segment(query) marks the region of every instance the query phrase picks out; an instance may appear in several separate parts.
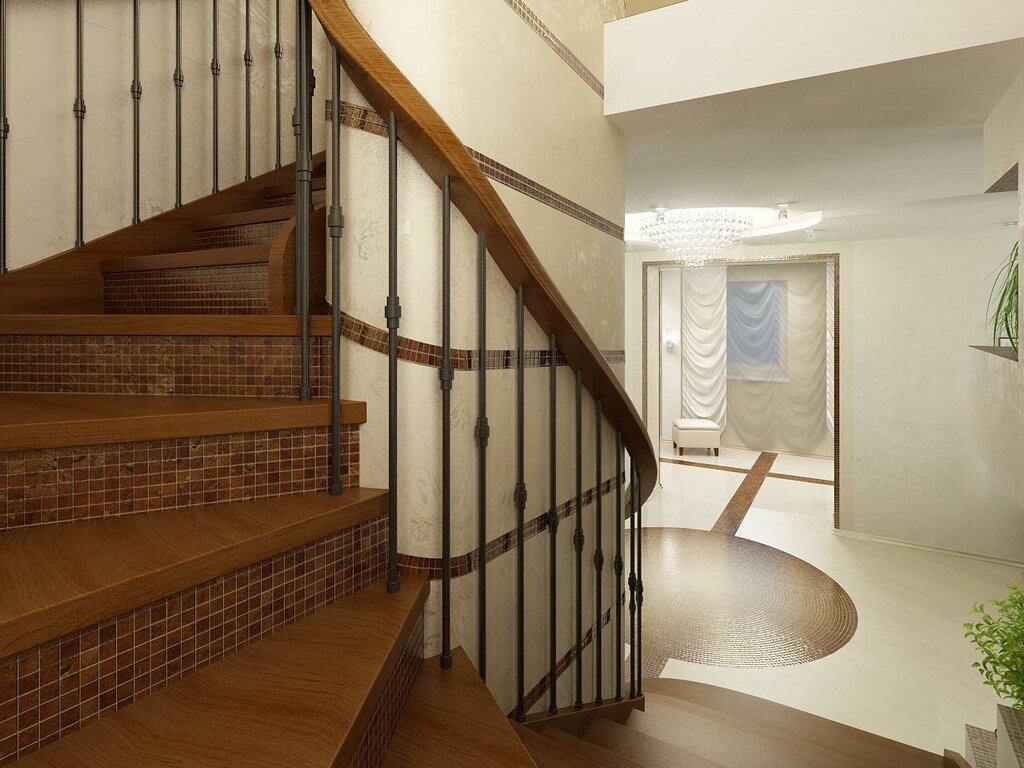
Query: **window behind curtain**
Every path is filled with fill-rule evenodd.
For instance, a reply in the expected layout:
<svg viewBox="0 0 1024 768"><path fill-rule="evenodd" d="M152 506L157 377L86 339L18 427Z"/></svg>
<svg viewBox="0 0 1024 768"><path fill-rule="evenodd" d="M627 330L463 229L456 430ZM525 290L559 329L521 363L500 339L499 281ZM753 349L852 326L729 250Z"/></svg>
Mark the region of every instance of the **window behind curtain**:
<svg viewBox="0 0 1024 768"><path fill-rule="evenodd" d="M729 379L788 382L787 360L788 288L786 281L730 281L727 286L727 374Z"/></svg>

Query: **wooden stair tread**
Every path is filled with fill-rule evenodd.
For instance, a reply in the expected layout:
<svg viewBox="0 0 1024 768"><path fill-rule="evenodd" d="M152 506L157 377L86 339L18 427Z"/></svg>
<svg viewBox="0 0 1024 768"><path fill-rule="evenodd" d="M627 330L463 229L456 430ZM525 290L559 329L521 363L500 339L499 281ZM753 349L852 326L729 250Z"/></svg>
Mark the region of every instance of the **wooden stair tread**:
<svg viewBox="0 0 1024 768"><path fill-rule="evenodd" d="M319 767L347 765L363 735L375 703L416 624L428 590L426 580L407 576L399 593L388 594L383 584L376 584L338 602L124 708L22 759L18 766L133 768L156 765L219 768L244 765L248 768Z"/></svg>
<svg viewBox="0 0 1024 768"><path fill-rule="evenodd" d="M923 768L943 765L943 758L915 747L758 697L711 685L682 680L661 678L645 681L645 691L650 702L668 704L672 699L685 702L757 725L780 736L786 734L814 744L827 747L837 752L862 758L866 764L883 768Z"/></svg>
<svg viewBox="0 0 1024 768"><path fill-rule="evenodd" d="M294 398L262 398L199 396L177 397L172 396L67 394L36 394L0 393L0 452L99 444L323 426L330 422L329 401L323 398L302 403ZM366 422L366 404L361 402L342 401L342 421L346 424L361 424Z"/></svg>
<svg viewBox="0 0 1024 768"><path fill-rule="evenodd" d="M585 757L605 768L647 768L644 765L595 743L585 740L553 726L547 726L541 730L541 734L572 751Z"/></svg>
<svg viewBox="0 0 1024 768"><path fill-rule="evenodd" d="M272 198L287 195L294 195L296 191L296 186L294 180L278 183L265 188L260 192L264 198ZM325 190L327 185L327 180L326 176L314 176L311 181L313 191Z"/></svg>
<svg viewBox="0 0 1024 768"><path fill-rule="evenodd" d="M195 231L199 231L254 224L285 221L295 216L296 211L295 204L265 207L208 216L196 221L194 225Z"/></svg>
<svg viewBox="0 0 1024 768"><path fill-rule="evenodd" d="M0 335L57 335L210 336L284 336L295 337L299 335L299 318L294 315L242 315L78 314L0 314ZM330 336L330 315L312 315L311 320L311 334L315 336Z"/></svg>
<svg viewBox="0 0 1024 768"><path fill-rule="evenodd" d="M741 761L717 760L690 750L683 746L607 719L597 719L590 725L584 735L587 740L601 745L620 754L625 754L635 758L650 768L722 768L735 765L755 765L759 768L771 764L766 755L758 755L751 761ZM790 768L803 768L803 763L792 763ZM643 714L635 711L629 717L630 722L635 714Z"/></svg>
<svg viewBox="0 0 1024 768"><path fill-rule="evenodd" d="M420 671L389 747L384 763L385 768L415 767L420 768L483 768L487 766L506 768L537 768L505 715L498 706L463 650L457 647L453 652L453 668L442 670L437 658L426 661Z"/></svg>
<svg viewBox="0 0 1024 768"><path fill-rule="evenodd" d="M13 529L0 533L0 659L140 605L385 514L387 507L387 491L354 487L335 497L326 493L299 495L82 521L73 523Z"/></svg>
<svg viewBox="0 0 1024 768"><path fill-rule="evenodd" d="M170 253L139 255L101 261L100 268L103 273L112 273L235 265L244 264L267 263L269 258L269 250L267 245L241 246L193 250Z"/></svg>
<svg viewBox="0 0 1024 768"><path fill-rule="evenodd" d="M600 764L593 761L546 737L529 727L516 725L516 731L539 768L603 768Z"/></svg>

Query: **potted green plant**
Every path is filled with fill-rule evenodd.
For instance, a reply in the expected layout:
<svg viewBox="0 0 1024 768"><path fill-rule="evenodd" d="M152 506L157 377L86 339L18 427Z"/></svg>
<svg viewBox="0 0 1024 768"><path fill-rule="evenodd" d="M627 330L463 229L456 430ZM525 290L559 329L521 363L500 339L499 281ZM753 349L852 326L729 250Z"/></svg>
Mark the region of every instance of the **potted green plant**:
<svg viewBox="0 0 1024 768"><path fill-rule="evenodd" d="M978 620L964 624L965 637L973 643L980 652L981 660L973 662L972 667L978 669L987 686L991 687L1001 699L1011 703L1015 709L1024 710L1024 592L1019 584L1010 584L1010 594L1003 599L992 601L991 606L994 610L991 614L983 603L975 603L972 612Z"/></svg>
<svg viewBox="0 0 1024 768"><path fill-rule="evenodd" d="M1019 354L1019 255L1020 245L1018 241L1012 248L1009 256L1000 267L991 291L988 304L989 320L993 329L993 344L1000 347L1002 338L1008 338L1013 350Z"/></svg>

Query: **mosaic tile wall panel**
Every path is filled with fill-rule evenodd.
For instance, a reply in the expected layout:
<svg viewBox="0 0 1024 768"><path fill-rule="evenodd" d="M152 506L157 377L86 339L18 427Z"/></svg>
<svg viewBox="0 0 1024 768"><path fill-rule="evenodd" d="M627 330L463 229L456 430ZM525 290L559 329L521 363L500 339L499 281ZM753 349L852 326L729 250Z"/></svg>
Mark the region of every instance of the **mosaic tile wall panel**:
<svg viewBox="0 0 1024 768"><path fill-rule="evenodd" d="M298 337L212 336L138 336L0 335L0 392L221 396L290 397L298 392L300 349ZM329 394L329 338L313 337L311 341L311 380L314 398Z"/></svg>
<svg viewBox="0 0 1024 768"><path fill-rule="evenodd" d="M329 467L329 436L327 427L310 428L141 442L0 453L0 530L211 504L326 490ZM342 425L342 480L348 488L359 484L358 425Z"/></svg>
<svg viewBox="0 0 1024 768"><path fill-rule="evenodd" d="M202 249L269 244L274 238L279 228L288 219L283 219L279 221L263 222L201 230L195 232L194 243L195 250Z"/></svg>
<svg viewBox="0 0 1024 768"><path fill-rule="evenodd" d="M349 763L349 768L378 768L383 764L387 749L409 696L423 660L424 646L424 627L422 613L388 681L374 708L369 725L353 757Z"/></svg>
<svg viewBox="0 0 1024 768"><path fill-rule="evenodd" d="M109 314L262 314L267 312L268 300L268 266L264 264L227 265L108 273L104 275L104 311Z"/></svg>
<svg viewBox="0 0 1024 768"><path fill-rule="evenodd" d="M337 600L384 578L386 568L387 518L383 516L133 610L0 661L0 765L31 752L208 665Z"/></svg>

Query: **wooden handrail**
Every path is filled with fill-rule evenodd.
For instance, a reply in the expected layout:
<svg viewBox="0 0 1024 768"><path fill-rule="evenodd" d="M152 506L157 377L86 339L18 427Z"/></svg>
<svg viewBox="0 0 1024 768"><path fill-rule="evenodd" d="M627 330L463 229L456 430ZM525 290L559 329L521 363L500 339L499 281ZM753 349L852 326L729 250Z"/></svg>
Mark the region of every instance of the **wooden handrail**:
<svg viewBox="0 0 1024 768"><path fill-rule="evenodd" d="M604 416L621 432L625 448L633 458L640 480L644 500L650 495L657 481L657 458L645 427L627 394L584 327L564 299L502 201L465 146L434 109L374 41L353 14L346 0L309 0L329 39L337 48L347 74L376 111L382 115L395 114L402 143L439 187L447 174L452 180L452 200L475 230L486 234L488 251L512 286L523 285L526 307L545 332L556 336L559 348L571 366L581 371L585 389L602 402Z"/></svg>

